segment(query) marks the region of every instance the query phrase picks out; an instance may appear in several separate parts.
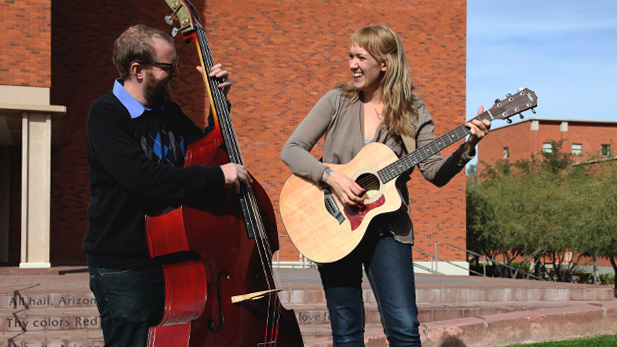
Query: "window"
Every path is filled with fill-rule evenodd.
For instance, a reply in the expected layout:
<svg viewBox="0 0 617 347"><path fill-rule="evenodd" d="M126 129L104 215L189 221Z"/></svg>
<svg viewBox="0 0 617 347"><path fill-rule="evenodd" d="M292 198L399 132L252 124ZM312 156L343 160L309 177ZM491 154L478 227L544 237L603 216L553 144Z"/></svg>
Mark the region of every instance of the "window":
<svg viewBox="0 0 617 347"><path fill-rule="evenodd" d="M542 152L545 153L552 153L552 144L549 142L544 142L542 146Z"/></svg>
<svg viewBox="0 0 617 347"><path fill-rule="evenodd" d="M509 159L509 147L504 147L503 150L503 159Z"/></svg>
<svg viewBox="0 0 617 347"><path fill-rule="evenodd" d="M607 157L611 155L611 145L609 144L602 144L601 147L601 156Z"/></svg>
<svg viewBox="0 0 617 347"><path fill-rule="evenodd" d="M581 156L582 154L582 144L572 144L572 149L571 151L572 155L577 156Z"/></svg>

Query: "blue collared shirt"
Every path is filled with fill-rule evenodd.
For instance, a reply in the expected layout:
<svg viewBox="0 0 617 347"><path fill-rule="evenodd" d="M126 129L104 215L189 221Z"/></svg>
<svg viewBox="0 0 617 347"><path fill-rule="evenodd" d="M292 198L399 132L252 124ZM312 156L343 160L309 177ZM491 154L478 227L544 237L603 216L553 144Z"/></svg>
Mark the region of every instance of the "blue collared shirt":
<svg viewBox="0 0 617 347"><path fill-rule="evenodd" d="M122 77L115 80L112 92L128 111L132 119L138 118L147 111L153 110L147 107L131 95L124 87ZM154 142L151 147L153 153L158 157L158 161L165 160L169 149L167 145L161 140L161 134L157 132ZM184 155L185 151L184 138L181 136L177 136L181 141L177 144L182 155Z"/></svg>
<svg viewBox="0 0 617 347"><path fill-rule="evenodd" d="M148 108L143 104L132 96L124 87L122 77L115 80L113 88L113 93L126 108L133 119L138 117L142 115L146 111L152 110Z"/></svg>

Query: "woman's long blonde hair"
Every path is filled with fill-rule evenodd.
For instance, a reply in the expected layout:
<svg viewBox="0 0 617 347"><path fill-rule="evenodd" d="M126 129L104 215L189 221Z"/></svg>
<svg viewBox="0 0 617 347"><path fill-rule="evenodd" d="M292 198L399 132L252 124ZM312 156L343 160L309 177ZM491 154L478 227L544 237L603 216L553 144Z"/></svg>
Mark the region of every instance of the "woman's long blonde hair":
<svg viewBox="0 0 617 347"><path fill-rule="evenodd" d="M386 71L380 82L380 87L383 92L382 100L384 107L382 115L384 125L389 132L400 136L405 135L415 137L415 130L414 121L419 117L415 102L418 98L412 93L414 89L402 44L396 33L386 26L379 25L359 29L353 33L350 39L350 45L358 45L364 49L379 62L386 64ZM361 99L361 92L352 83L341 83L337 86L353 101Z"/></svg>

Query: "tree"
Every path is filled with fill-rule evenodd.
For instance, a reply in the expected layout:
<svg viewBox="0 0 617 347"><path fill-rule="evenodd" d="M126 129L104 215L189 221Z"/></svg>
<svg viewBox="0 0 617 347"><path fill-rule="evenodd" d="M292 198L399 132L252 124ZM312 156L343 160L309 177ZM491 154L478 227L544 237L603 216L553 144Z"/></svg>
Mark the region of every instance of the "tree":
<svg viewBox="0 0 617 347"><path fill-rule="evenodd" d="M608 161L597 161L591 165L591 178L586 184L582 184L576 187L576 196L571 203L576 206L579 213L573 216L570 220L574 230L575 242L573 249L587 255L606 256L610 261L617 278L617 161L613 159ZM617 295L617 288L615 294Z"/></svg>
<svg viewBox="0 0 617 347"><path fill-rule="evenodd" d="M468 189L468 247L493 257L500 253L509 265L517 257L528 258L533 257L537 266L535 270L540 275L540 257L546 256L553 265L554 273L558 280L567 280L571 271L577 264L577 260L564 264L565 254L574 247L572 234L578 230L571 225L572 216L579 214L580 210L576 203L576 198L581 196L573 189L590 180L583 167L573 167L571 154L561 152L561 142L553 142L551 152L537 154L530 158L512 163L501 161L492 166L487 166L482 175L481 180L472 181Z"/></svg>

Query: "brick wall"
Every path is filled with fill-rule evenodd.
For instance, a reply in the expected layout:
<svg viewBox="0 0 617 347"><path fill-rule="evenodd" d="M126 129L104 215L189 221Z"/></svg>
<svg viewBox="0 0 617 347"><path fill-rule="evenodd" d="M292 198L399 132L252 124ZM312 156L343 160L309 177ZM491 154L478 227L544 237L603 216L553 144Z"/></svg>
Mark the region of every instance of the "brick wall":
<svg viewBox="0 0 617 347"><path fill-rule="evenodd" d="M0 85L38 87L47 88L51 87L51 0L32 0L28 1L2 0L2 19L0 23L1 34L0 39ZM18 264L20 257L21 217L21 147L10 147L9 208L9 262Z"/></svg>
<svg viewBox="0 0 617 347"><path fill-rule="evenodd" d="M51 87L51 0L30 0L26 1L14 0L2 0L2 19L0 23L0 29L2 33L0 37L0 46L4 48L0 52L0 85L40 87Z"/></svg>
<svg viewBox="0 0 617 347"><path fill-rule="evenodd" d="M279 193L290 172L279 159L281 146L316 101L339 81L347 81L351 77L347 65L348 38L354 30L365 25L386 24L399 33L412 68L413 81L432 114L439 136L463 123L465 113L466 1L443 2L438 0L414 1L362 1L241 1L228 2L194 1L194 5L204 13L203 19L215 60L224 63L235 83L228 97L232 103L232 114L240 146L247 166L269 194L277 211ZM169 31L162 18L171 11L162 1L102 2L94 6L87 2L54 1L52 5L52 104L67 105L61 147L52 154L52 263L84 263L81 243L87 221L88 186L85 126L89 106L98 97L110 89L117 74L111 62L112 42L129 25L141 23ZM438 190L415 172L410 185L417 248L434 254L434 242L450 242L465 247L465 179L461 173L447 186ZM198 62L195 48L176 38L181 72L174 86L174 98L198 124L203 123L205 102L202 81L193 68ZM281 237L281 260L298 260L298 254L287 238ZM449 260L464 261L463 253L440 246L439 255ZM280 235L284 229L277 214ZM313 152L319 157L321 144ZM416 260L428 260L417 253ZM456 145L443 152L450 154Z"/></svg>

